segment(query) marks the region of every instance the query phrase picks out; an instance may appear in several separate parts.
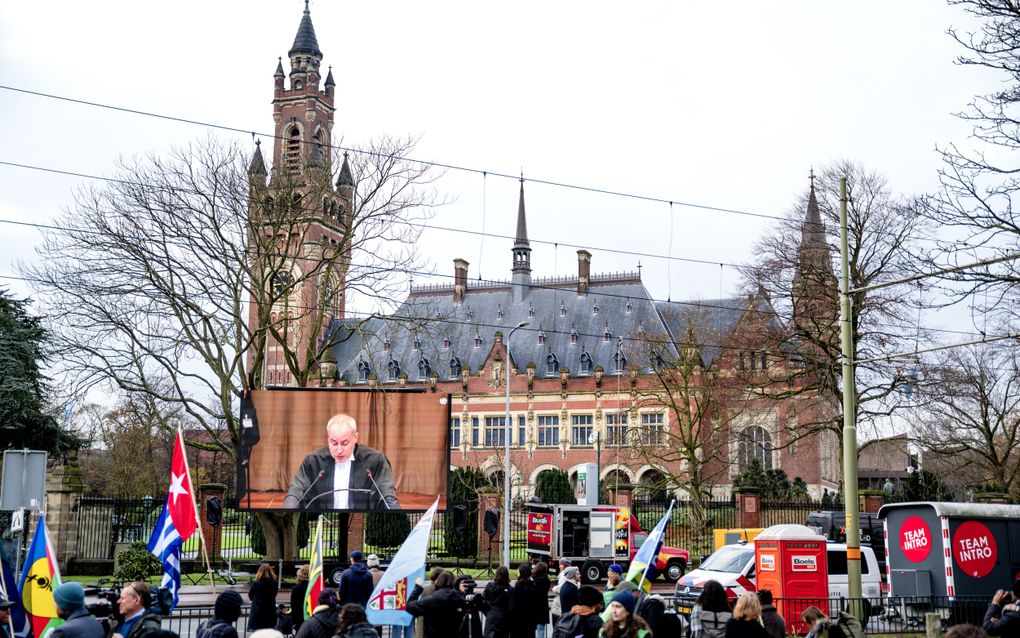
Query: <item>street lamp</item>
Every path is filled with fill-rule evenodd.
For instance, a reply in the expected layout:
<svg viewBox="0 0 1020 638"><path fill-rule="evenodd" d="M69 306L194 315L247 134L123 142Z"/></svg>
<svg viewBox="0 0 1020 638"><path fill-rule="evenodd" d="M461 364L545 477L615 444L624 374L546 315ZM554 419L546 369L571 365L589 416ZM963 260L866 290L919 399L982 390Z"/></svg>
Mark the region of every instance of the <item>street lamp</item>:
<svg viewBox="0 0 1020 638"><path fill-rule="evenodd" d="M510 481L510 440L511 426L510 403L510 368L511 364L510 341L515 331L530 324L523 320L510 331L505 341L506 357L505 367L506 383L506 420L504 429L505 461L503 481L504 485L504 507L503 534L504 564L509 570L510 566L510 520L511 504Z"/></svg>

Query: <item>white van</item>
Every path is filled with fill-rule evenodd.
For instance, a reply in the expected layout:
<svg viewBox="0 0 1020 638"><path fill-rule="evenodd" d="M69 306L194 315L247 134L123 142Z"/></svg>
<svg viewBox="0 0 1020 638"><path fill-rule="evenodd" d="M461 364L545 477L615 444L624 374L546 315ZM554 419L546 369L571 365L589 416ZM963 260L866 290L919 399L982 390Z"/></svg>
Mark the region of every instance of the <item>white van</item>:
<svg viewBox="0 0 1020 638"><path fill-rule="evenodd" d="M726 590L731 600L748 591L756 591L755 550L753 543L741 542L723 546L703 561L699 568L688 573L677 581L675 591L675 603L681 613L688 613L702 590L704 582L716 579ZM846 599L849 594L847 568L846 547L845 543L827 543L827 559L829 575L829 599ZM862 594L868 601L865 606L866 616L872 615L874 606L879 604L881 597L881 576L875 553L871 547L861 547ZM847 605L837 600L833 600L830 611L832 615Z"/></svg>

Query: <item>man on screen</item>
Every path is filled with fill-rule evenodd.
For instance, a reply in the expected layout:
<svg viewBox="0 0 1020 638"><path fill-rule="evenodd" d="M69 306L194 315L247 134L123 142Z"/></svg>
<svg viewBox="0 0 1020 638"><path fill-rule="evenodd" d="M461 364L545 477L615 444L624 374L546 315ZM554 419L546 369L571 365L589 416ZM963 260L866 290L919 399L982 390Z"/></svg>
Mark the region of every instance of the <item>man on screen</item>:
<svg viewBox="0 0 1020 638"><path fill-rule="evenodd" d="M356 421L347 414L335 414L326 424L328 446L306 456L293 480L284 502L284 509L340 509L373 510L400 509L395 493L390 463L383 453L358 443L359 434Z"/></svg>

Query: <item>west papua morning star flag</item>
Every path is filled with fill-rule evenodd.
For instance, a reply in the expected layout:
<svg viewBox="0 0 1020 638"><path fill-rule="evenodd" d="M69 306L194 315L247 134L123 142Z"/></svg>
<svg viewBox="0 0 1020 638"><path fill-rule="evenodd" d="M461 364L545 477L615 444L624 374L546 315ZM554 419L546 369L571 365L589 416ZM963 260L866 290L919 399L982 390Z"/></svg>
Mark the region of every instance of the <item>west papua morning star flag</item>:
<svg viewBox="0 0 1020 638"><path fill-rule="evenodd" d="M320 516L312 543L309 574L309 582L303 606L303 616L305 620L309 619L318 603L318 597L324 587L322 538L323 534L323 523L324 517Z"/></svg>
<svg viewBox="0 0 1020 638"><path fill-rule="evenodd" d="M637 552L630 564L625 580L633 582L646 592L650 591L651 583L646 577L650 567L655 565L661 548L663 544L665 532L675 500L672 500L666 512L650 533Z"/></svg>
<svg viewBox="0 0 1020 638"><path fill-rule="evenodd" d="M29 618L34 637L45 638L46 634L64 622L58 618L53 592L62 583L56 558L45 522L45 515L41 514L28 552L20 579L19 586L22 603Z"/></svg>
<svg viewBox="0 0 1020 638"><path fill-rule="evenodd" d="M166 502L148 544L148 548L160 561L163 568L163 575L160 586L169 590L172 595L170 610L174 609L179 600L179 591L181 579L180 564L183 543L197 530L197 514L185 452L182 432L178 429L171 464L171 480Z"/></svg>
<svg viewBox="0 0 1020 638"><path fill-rule="evenodd" d="M413 617L406 610L407 600L416 580L425 578L425 562L433 519L438 506L439 498L435 501L410 532L370 596L367 612L368 621L374 625L397 625L406 626L413 622Z"/></svg>

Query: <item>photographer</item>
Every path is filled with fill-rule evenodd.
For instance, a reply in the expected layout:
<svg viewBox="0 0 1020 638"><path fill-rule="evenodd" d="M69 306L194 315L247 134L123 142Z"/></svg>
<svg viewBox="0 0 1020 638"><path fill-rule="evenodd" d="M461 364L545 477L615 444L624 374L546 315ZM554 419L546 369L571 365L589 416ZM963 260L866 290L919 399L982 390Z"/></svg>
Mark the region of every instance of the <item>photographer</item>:
<svg viewBox="0 0 1020 638"><path fill-rule="evenodd" d="M435 593L422 597L423 590L421 580L417 580L407 603L406 611L414 616L421 616L424 620L424 638L447 638L458 635L461 622L466 606L465 599L454 588L454 577L448 572L443 571L435 581Z"/></svg>
<svg viewBox="0 0 1020 638"><path fill-rule="evenodd" d="M482 638L482 616L488 609L488 605L483 597L476 592L477 583L470 575L463 575L456 578L455 588L465 600L466 610L461 623L459 634L459 638Z"/></svg>

